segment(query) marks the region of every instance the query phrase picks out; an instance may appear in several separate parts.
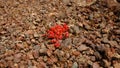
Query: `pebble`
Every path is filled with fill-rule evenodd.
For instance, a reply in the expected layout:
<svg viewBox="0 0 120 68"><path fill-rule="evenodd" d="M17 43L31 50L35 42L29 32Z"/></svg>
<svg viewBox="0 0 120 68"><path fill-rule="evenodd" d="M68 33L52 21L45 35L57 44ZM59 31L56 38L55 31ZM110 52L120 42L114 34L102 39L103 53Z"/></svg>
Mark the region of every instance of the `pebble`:
<svg viewBox="0 0 120 68"><path fill-rule="evenodd" d="M45 48L41 49L40 48L39 52L42 53L46 54L47 53L47 49Z"/></svg>
<svg viewBox="0 0 120 68"><path fill-rule="evenodd" d="M43 59L45 62L48 60L47 56L44 56Z"/></svg>
<svg viewBox="0 0 120 68"><path fill-rule="evenodd" d="M73 27L73 31L76 35L77 34L80 32L79 26L74 25Z"/></svg>
<svg viewBox="0 0 120 68"><path fill-rule="evenodd" d="M39 34L38 33L34 33L34 37L37 38L39 37Z"/></svg>
<svg viewBox="0 0 120 68"><path fill-rule="evenodd" d="M120 47L118 43L116 42L118 41L109 41L110 45L114 47L118 47L119 48Z"/></svg>
<svg viewBox="0 0 120 68"><path fill-rule="evenodd" d="M34 31L33 30L29 30L25 32L28 36L29 35L34 34Z"/></svg>
<svg viewBox="0 0 120 68"><path fill-rule="evenodd" d="M120 67L120 63L115 63L114 66L114 68L119 68Z"/></svg>
<svg viewBox="0 0 120 68"><path fill-rule="evenodd" d="M47 53L47 49L45 45L43 44L45 43L41 44L41 46L39 47L41 47L39 51L41 53L45 53L43 54Z"/></svg>
<svg viewBox="0 0 120 68"><path fill-rule="evenodd" d="M85 29L90 30L91 28L91 26L87 24L83 25L85 26Z"/></svg>
<svg viewBox="0 0 120 68"><path fill-rule="evenodd" d="M30 52L28 52L27 55L29 59L34 59L33 54Z"/></svg>
<svg viewBox="0 0 120 68"><path fill-rule="evenodd" d="M27 68L38 68L35 66L30 66Z"/></svg>
<svg viewBox="0 0 120 68"><path fill-rule="evenodd" d="M15 63L14 66L14 68L19 68L17 63Z"/></svg>
<svg viewBox="0 0 120 68"><path fill-rule="evenodd" d="M32 48L35 50L39 50L41 48L39 47L41 46L37 45Z"/></svg>
<svg viewBox="0 0 120 68"><path fill-rule="evenodd" d="M102 40L103 43L109 43L109 41L107 37L104 37Z"/></svg>
<svg viewBox="0 0 120 68"><path fill-rule="evenodd" d="M37 28L34 24L33 26L32 24L31 29L36 29Z"/></svg>
<svg viewBox="0 0 120 68"><path fill-rule="evenodd" d="M70 3L70 0L62 0L65 5L66 3L66 5Z"/></svg>
<svg viewBox="0 0 120 68"><path fill-rule="evenodd" d="M78 50L83 51L87 50L89 48L85 45L81 44L78 48Z"/></svg>
<svg viewBox="0 0 120 68"><path fill-rule="evenodd" d="M39 51L38 50L34 50L33 53L34 58L38 58L39 56Z"/></svg>
<svg viewBox="0 0 120 68"><path fill-rule="evenodd" d="M56 57L52 57L54 58L50 58L52 59L55 64L58 60Z"/></svg>
<svg viewBox="0 0 120 68"><path fill-rule="evenodd" d="M109 62L108 61L108 60L103 59L103 60L105 67L110 67L111 63Z"/></svg>
<svg viewBox="0 0 120 68"><path fill-rule="evenodd" d="M80 54L80 52L78 51L73 51L72 54L76 56L79 56Z"/></svg>
<svg viewBox="0 0 120 68"><path fill-rule="evenodd" d="M36 40L35 39L31 39L32 44L33 43L36 43Z"/></svg>
<svg viewBox="0 0 120 68"><path fill-rule="evenodd" d="M96 62L94 63L93 64L93 68L100 68L99 64Z"/></svg>
<svg viewBox="0 0 120 68"><path fill-rule="evenodd" d="M14 59L14 57L13 56L9 56L4 59L8 60L9 60L9 61Z"/></svg>
<svg viewBox="0 0 120 68"><path fill-rule="evenodd" d="M24 45L22 44L18 44L20 43L16 44L17 47L21 49L22 48L24 48Z"/></svg>
<svg viewBox="0 0 120 68"><path fill-rule="evenodd" d="M14 62L20 62L21 61L22 53L17 53L19 54L15 54L14 57Z"/></svg>
<svg viewBox="0 0 120 68"><path fill-rule="evenodd" d="M96 60L95 56L90 56L91 61L95 61Z"/></svg>
<svg viewBox="0 0 120 68"><path fill-rule="evenodd" d="M96 58L97 59L101 59L102 58L99 52L95 51L97 52L94 52L94 54Z"/></svg>
<svg viewBox="0 0 120 68"><path fill-rule="evenodd" d="M79 38L73 38L73 44L76 45L78 44L79 40Z"/></svg>
<svg viewBox="0 0 120 68"><path fill-rule="evenodd" d="M53 51L49 49L47 51L47 55L50 56L52 55Z"/></svg>
<svg viewBox="0 0 120 68"><path fill-rule="evenodd" d="M64 40L63 43L64 46L72 45L72 39L70 38L68 38Z"/></svg>
<svg viewBox="0 0 120 68"><path fill-rule="evenodd" d="M70 54L68 53L66 53L65 56L66 58L70 58Z"/></svg>
<svg viewBox="0 0 120 68"><path fill-rule="evenodd" d="M72 66L72 68L78 68L78 66L77 62L74 62Z"/></svg>

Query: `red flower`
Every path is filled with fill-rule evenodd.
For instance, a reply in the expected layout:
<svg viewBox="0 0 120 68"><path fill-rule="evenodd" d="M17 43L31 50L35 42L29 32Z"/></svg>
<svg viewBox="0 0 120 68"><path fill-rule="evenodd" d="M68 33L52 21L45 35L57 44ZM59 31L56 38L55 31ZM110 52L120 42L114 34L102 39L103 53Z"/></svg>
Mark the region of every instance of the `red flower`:
<svg viewBox="0 0 120 68"><path fill-rule="evenodd" d="M67 31L65 34L65 37L68 37L69 35L69 33Z"/></svg>
<svg viewBox="0 0 120 68"><path fill-rule="evenodd" d="M66 24L60 25L56 24L58 25L56 25L52 27L48 30L46 35L44 35L51 39L51 43L53 43L55 47L59 47L60 45L59 40L63 39L65 37L66 39L69 35L68 30L69 29L67 25Z"/></svg>
<svg viewBox="0 0 120 68"><path fill-rule="evenodd" d="M57 41L54 45L55 47L59 47L60 45L61 44Z"/></svg>
<svg viewBox="0 0 120 68"><path fill-rule="evenodd" d="M56 39L52 39L51 42L52 43L56 43L58 41Z"/></svg>

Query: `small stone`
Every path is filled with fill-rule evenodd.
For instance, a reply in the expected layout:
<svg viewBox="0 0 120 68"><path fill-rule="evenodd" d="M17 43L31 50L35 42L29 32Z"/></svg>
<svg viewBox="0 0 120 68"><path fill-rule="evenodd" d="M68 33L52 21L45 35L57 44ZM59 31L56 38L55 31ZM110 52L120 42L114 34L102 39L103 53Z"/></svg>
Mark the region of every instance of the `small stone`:
<svg viewBox="0 0 120 68"><path fill-rule="evenodd" d="M69 58L71 61L75 60L76 57L73 55Z"/></svg>
<svg viewBox="0 0 120 68"><path fill-rule="evenodd" d="M55 64L58 60L56 57L52 57L54 58L50 58L52 59Z"/></svg>
<svg viewBox="0 0 120 68"><path fill-rule="evenodd" d="M105 67L110 67L111 63L104 59L103 60L104 64L105 62Z"/></svg>
<svg viewBox="0 0 120 68"><path fill-rule="evenodd" d="M79 4L77 5L84 7L85 6L89 6L95 3L97 0L75 0L73 1L77 3L75 4Z"/></svg>
<svg viewBox="0 0 120 68"><path fill-rule="evenodd" d="M29 35L34 34L34 31L33 30L29 30L25 32L28 36Z"/></svg>
<svg viewBox="0 0 120 68"><path fill-rule="evenodd" d="M72 39L70 38L68 38L64 40L63 43L64 46L72 45Z"/></svg>
<svg viewBox="0 0 120 68"><path fill-rule="evenodd" d="M54 63L52 59L50 58L49 57L47 63L51 65L52 64Z"/></svg>
<svg viewBox="0 0 120 68"><path fill-rule="evenodd" d="M73 38L73 44L76 45L78 44L79 40L79 38Z"/></svg>
<svg viewBox="0 0 120 68"><path fill-rule="evenodd" d="M34 33L34 37L38 38L39 37L38 33Z"/></svg>
<svg viewBox="0 0 120 68"><path fill-rule="evenodd" d="M66 58L70 58L70 54L68 53L66 53L65 56Z"/></svg>
<svg viewBox="0 0 120 68"><path fill-rule="evenodd" d="M46 54L47 53L47 49L45 47L44 49L40 49L39 51L42 55L43 53Z"/></svg>
<svg viewBox="0 0 120 68"><path fill-rule="evenodd" d="M78 66L77 62L74 62L72 66L72 68L78 68Z"/></svg>
<svg viewBox="0 0 120 68"><path fill-rule="evenodd" d="M36 26L34 25L31 26L32 29L36 29Z"/></svg>
<svg viewBox="0 0 120 68"><path fill-rule="evenodd" d="M89 48L85 45L81 44L78 48L78 50L83 51L87 50Z"/></svg>
<svg viewBox="0 0 120 68"><path fill-rule="evenodd" d="M66 54L62 51L60 51L60 55L63 56Z"/></svg>
<svg viewBox="0 0 120 68"><path fill-rule="evenodd" d="M27 55L29 59L34 59L33 54L30 52L28 52Z"/></svg>
<svg viewBox="0 0 120 68"><path fill-rule="evenodd" d="M15 45L19 48L23 48L25 47L21 44L17 44Z"/></svg>
<svg viewBox="0 0 120 68"><path fill-rule="evenodd" d="M35 66L30 66L27 68L38 68Z"/></svg>
<svg viewBox="0 0 120 68"><path fill-rule="evenodd" d="M52 43L51 45L47 45L47 48L53 50L55 50L55 47Z"/></svg>
<svg viewBox="0 0 120 68"><path fill-rule="evenodd" d="M39 51L35 50L34 49L33 54L34 58L38 58L39 56Z"/></svg>
<svg viewBox="0 0 120 68"><path fill-rule="evenodd" d="M45 62L48 60L47 56L44 56L43 59Z"/></svg>
<svg viewBox="0 0 120 68"><path fill-rule="evenodd" d="M100 38L101 36L101 35L99 32L95 32L96 36Z"/></svg>
<svg viewBox="0 0 120 68"><path fill-rule="evenodd" d="M14 62L20 62L22 55L22 53L17 53L19 54L15 54L14 58Z"/></svg>
<svg viewBox="0 0 120 68"><path fill-rule="evenodd" d="M102 40L103 43L109 43L109 41L107 37L104 37Z"/></svg>
<svg viewBox="0 0 120 68"><path fill-rule="evenodd" d="M21 64L20 63L19 68L25 68L25 65Z"/></svg>
<svg viewBox="0 0 120 68"><path fill-rule="evenodd" d="M120 63L116 63L115 65L114 63L114 68L119 68L120 67Z"/></svg>
<svg viewBox="0 0 120 68"><path fill-rule="evenodd" d="M14 64L12 60L11 61L7 61L7 65L10 66L12 67L10 68L13 68L13 64ZM0 66L2 68L1 65Z"/></svg>
<svg viewBox="0 0 120 68"><path fill-rule="evenodd" d="M67 60L69 68L70 67L72 67L72 64L73 62L69 60Z"/></svg>
<svg viewBox="0 0 120 68"><path fill-rule="evenodd" d="M57 48L54 52L54 54L56 54L58 56L64 56L66 54L64 52L58 49Z"/></svg>
<svg viewBox="0 0 120 68"><path fill-rule="evenodd" d="M45 44L43 43L41 43L40 47L42 48L40 49L46 48Z"/></svg>
<svg viewBox="0 0 120 68"><path fill-rule="evenodd" d="M97 59L101 59L102 58L99 52L94 52L94 54Z"/></svg>
<svg viewBox="0 0 120 68"><path fill-rule="evenodd" d="M118 47L119 48L120 47L118 43L116 42L118 41L109 41L110 45L114 47Z"/></svg>
<svg viewBox="0 0 120 68"><path fill-rule="evenodd" d="M41 46L37 45L33 47L35 51L36 50L39 50L41 48L39 47Z"/></svg>
<svg viewBox="0 0 120 68"><path fill-rule="evenodd" d="M52 50L48 49L47 51L47 55L50 56L52 55Z"/></svg>
<svg viewBox="0 0 120 68"><path fill-rule="evenodd" d="M95 61L96 60L95 56L90 56L91 61Z"/></svg>
<svg viewBox="0 0 120 68"><path fill-rule="evenodd" d="M89 65L93 65L93 62L89 60L87 60L87 62Z"/></svg>
<svg viewBox="0 0 120 68"><path fill-rule="evenodd" d="M13 56L9 56L4 59L8 60L9 60L9 61L14 59L14 57Z"/></svg>
<svg viewBox="0 0 120 68"><path fill-rule="evenodd" d="M42 61L41 63L40 61L39 68L49 68L46 64L46 63Z"/></svg>
<svg viewBox="0 0 120 68"><path fill-rule="evenodd" d="M80 31L79 26L74 25L73 28L74 33L78 34Z"/></svg>
<svg viewBox="0 0 120 68"><path fill-rule="evenodd" d="M31 39L31 42L36 43L36 40L35 39Z"/></svg>
<svg viewBox="0 0 120 68"><path fill-rule="evenodd" d="M65 5L66 3L66 5L70 3L70 0L62 0Z"/></svg>
<svg viewBox="0 0 120 68"><path fill-rule="evenodd" d="M96 62L94 63L93 64L93 68L100 68L100 65Z"/></svg>
<svg viewBox="0 0 120 68"><path fill-rule="evenodd" d="M85 28L85 29L90 30L91 28L91 26L87 24L84 24Z"/></svg>
<svg viewBox="0 0 120 68"><path fill-rule="evenodd" d="M19 68L17 63L15 63L14 66L14 68Z"/></svg>
<svg viewBox="0 0 120 68"><path fill-rule="evenodd" d="M59 61L63 62L67 61L67 58L61 56L57 56L59 57Z"/></svg>
<svg viewBox="0 0 120 68"><path fill-rule="evenodd" d="M80 52L78 51L73 51L72 54L76 56L79 56L80 54Z"/></svg>
<svg viewBox="0 0 120 68"><path fill-rule="evenodd" d="M116 34L120 35L120 30L116 30L114 31L115 33Z"/></svg>
<svg viewBox="0 0 120 68"><path fill-rule="evenodd" d="M23 44L24 48L28 48L28 46L29 46L27 42L23 42Z"/></svg>

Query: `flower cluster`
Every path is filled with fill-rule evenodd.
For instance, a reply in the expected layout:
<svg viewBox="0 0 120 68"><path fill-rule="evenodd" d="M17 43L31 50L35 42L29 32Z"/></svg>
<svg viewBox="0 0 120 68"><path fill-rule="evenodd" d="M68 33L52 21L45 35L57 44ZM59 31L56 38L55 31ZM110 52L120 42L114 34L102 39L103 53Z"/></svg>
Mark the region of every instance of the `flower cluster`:
<svg viewBox="0 0 120 68"><path fill-rule="evenodd" d="M54 26L51 27L47 32L46 36L50 39L51 39L51 43L53 43L55 47L59 47L60 45L59 39L60 40L64 39L62 38L67 38L69 36L68 29L69 29L67 25L65 23L62 25L58 25L58 24Z"/></svg>

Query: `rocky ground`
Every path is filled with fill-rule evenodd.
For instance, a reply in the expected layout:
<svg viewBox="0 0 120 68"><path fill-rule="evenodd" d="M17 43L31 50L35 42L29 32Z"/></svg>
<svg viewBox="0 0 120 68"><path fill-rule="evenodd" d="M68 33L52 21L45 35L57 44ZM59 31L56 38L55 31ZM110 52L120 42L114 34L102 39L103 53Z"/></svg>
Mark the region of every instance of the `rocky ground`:
<svg viewBox="0 0 120 68"><path fill-rule="evenodd" d="M26 0L0 0L0 68L119 68L120 66L120 12L118 8L117 11L114 11L106 5L109 4L103 1L105 0L88 0L88 3L84 3L78 2L80 0ZM55 23L61 24L62 23L66 23L69 27L69 37L65 39L61 40L61 46L57 48L54 47L54 45L49 43L49 39L45 39L42 35Z"/></svg>

